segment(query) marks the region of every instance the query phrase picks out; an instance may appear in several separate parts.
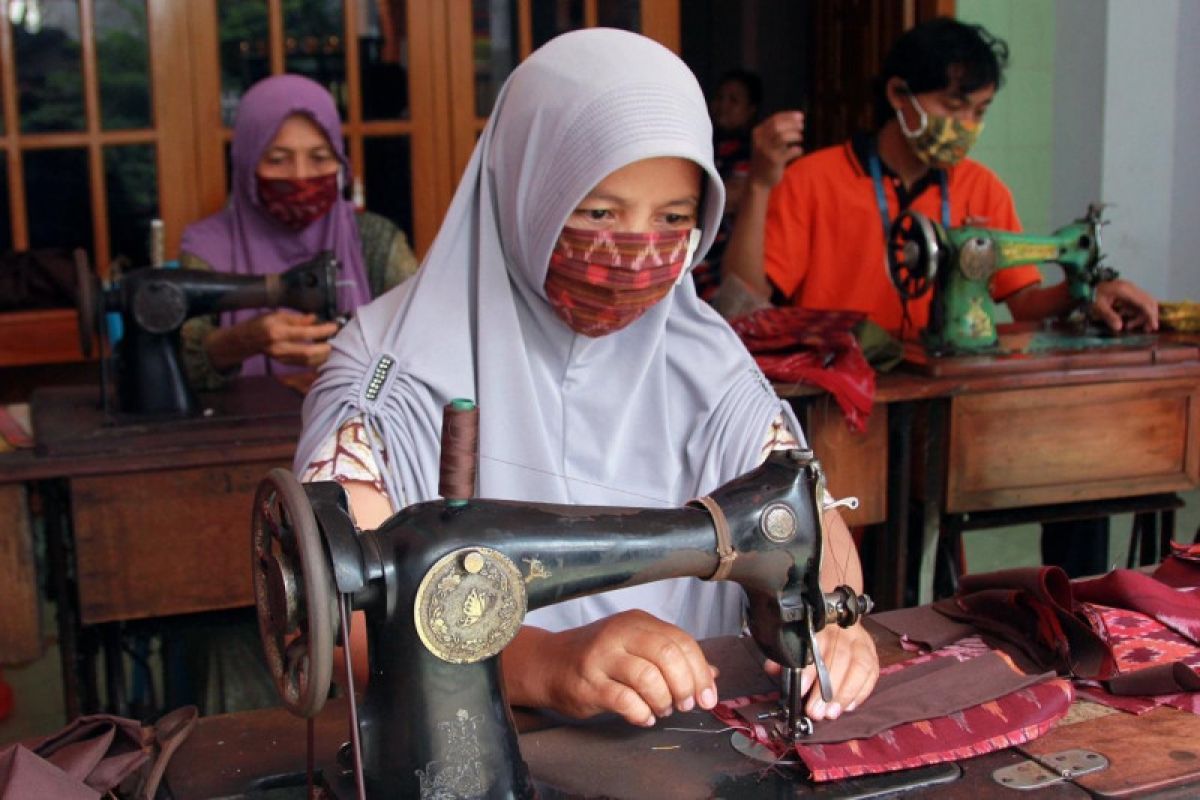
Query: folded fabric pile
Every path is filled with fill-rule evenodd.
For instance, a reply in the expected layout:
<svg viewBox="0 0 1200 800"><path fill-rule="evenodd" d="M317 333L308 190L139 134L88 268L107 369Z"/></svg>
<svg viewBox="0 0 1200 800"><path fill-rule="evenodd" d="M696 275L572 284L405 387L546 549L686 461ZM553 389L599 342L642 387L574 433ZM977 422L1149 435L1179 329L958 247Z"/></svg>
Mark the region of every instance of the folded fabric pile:
<svg viewBox="0 0 1200 800"><path fill-rule="evenodd" d="M1137 714L1163 704L1200 714L1200 545L1172 545L1172 554L1152 575L1130 570L1117 570L1095 579L1070 582L1058 567L1043 567L964 576L957 597L937 603L934 608L952 620L966 624L1003 643L1035 667L1075 678L1081 696ZM922 634L910 629L909 636Z"/></svg>
<svg viewBox="0 0 1200 800"><path fill-rule="evenodd" d="M867 361L852 329L865 317L861 312L815 310L790 307L764 308L734 320L730 323L768 379L781 383L805 383L815 385L831 393L842 410L851 429L860 432L865 431L875 392L875 372Z"/></svg>

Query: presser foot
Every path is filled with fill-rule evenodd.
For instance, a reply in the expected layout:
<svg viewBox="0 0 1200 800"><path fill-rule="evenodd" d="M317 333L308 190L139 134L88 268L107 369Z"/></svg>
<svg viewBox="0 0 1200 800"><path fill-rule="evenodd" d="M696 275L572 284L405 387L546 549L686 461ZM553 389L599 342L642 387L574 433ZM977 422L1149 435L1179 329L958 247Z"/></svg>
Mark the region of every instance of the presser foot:
<svg viewBox="0 0 1200 800"><path fill-rule="evenodd" d="M743 755L758 762L774 766L791 766L800 764L800 759L790 748L782 756L778 755L769 747L760 743L740 732L736 732L732 734L730 742L734 749Z"/></svg>

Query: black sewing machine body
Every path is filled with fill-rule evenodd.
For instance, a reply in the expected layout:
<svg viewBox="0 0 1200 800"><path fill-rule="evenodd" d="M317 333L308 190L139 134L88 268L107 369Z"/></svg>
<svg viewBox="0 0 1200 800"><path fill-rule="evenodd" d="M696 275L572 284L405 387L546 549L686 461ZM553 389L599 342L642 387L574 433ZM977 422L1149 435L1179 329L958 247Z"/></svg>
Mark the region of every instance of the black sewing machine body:
<svg viewBox="0 0 1200 800"><path fill-rule="evenodd" d="M199 410L179 362L179 330L188 319L198 316L242 309L286 307L318 314L326 320L337 316L337 260L328 252L279 274L262 276L240 275L203 270L147 268L127 272L109 287L102 287L77 252L77 272L79 280L79 321L82 350L89 356L96 341L103 343L107 337L106 313L115 312L122 318L123 335L112 351L116 375L117 411L134 415L192 415ZM109 402L107 384L102 389L105 405Z"/></svg>
<svg viewBox="0 0 1200 800"><path fill-rule="evenodd" d="M713 517L701 505L672 509L598 508L484 500L427 502L406 508L373 531L356 531L346 511L345 494L336 483L300 486L280 470L260 485L254 521L255 589L267 658L288 707L308 717L318 712L328 689L330 652L339 624L330 618L338 591L366 613L371 677L358 717L367 797L532 797L534 786L520 754L503 686L499 654L520 628L526 610L585 595L670 578L711 576L719 563ZM795 670L813 662L812 633L831 621L845 625L846 595L823 595L819 586L824 478L810 450L775 454L760 467L711 494L727 519L734 556L726 577L746 588L751 631L764 655ZM851 616L866 613L870 600L850 595ZM299 629L306 647L283 643Z"/></svg>

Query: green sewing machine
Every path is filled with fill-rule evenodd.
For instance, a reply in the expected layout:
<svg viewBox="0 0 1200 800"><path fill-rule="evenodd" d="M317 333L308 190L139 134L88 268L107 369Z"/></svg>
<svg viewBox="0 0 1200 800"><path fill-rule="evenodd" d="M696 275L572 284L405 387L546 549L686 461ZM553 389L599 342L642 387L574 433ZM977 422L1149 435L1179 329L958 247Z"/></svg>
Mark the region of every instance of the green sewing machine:
<svg viewBox="0 0 1200 800"><path fill-rule="evenodd" d="M921 338L930 355L986 353L997 349L998 341L995 323L995 304L989 293L989 280L998 270L1034 263L1057 263L1063 268L1071 297L1080 307L1092 303L1097 284L1117 278L1117 271L1100 263L1101 205L1090 205L1085 216L1045 237L969 226L948 229L921 214L910 210L904 212L891 224L888 241L888 266L890 276L904 304L934 290L928 324Z"/></svg>

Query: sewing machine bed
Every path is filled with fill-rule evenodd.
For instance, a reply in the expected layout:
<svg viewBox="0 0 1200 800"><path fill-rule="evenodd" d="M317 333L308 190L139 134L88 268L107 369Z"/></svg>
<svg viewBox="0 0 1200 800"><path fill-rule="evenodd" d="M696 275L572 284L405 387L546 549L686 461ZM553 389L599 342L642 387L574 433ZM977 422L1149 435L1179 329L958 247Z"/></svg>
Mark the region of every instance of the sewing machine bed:
<svg viewBox="0 0 1200 800"><path fill-rule="evenodd" d="M636 729L616 718L570 725L535 714L517 714L521 749L545 800L560 798L745 798L784 797L855 798L894 796L897 791L912 790L913 797L980 798L1013 794L990 780L991 771L1024 760L1019 751L1005 750L963 762L820 785L808 783L789 767L768 768L734 750L729 733L707 712L695 711L671 716L653 729ZM175 800L237 799L274 800L304 797L305 723L280 708L205 718L169 764L167 779ZM721 669L722 695L731 697L775 688L762 672L758 659L744 641L729 637L701 643L711 661ZM317 768L328 770L337 747L348 738L345 702L331 701L315 722ZM890 632L883 631L869 621L886 663L905 657ZM1084 798L1089 795L1074 785L1062 784L1039 790L1039 799ZM354 798L352 784L339 784L339 798Z"/></svg>
<svg viewBox="0 0 1200 800"><path fill-rule="evenodd" d="M208 444L216 437L228 439L231 434L239 441L274 440L298 435L301 396L272 377L246 377L238 379L221 391L199 394L198 400L205 413L192 417L106 414L100 405L99 386L48 387L36 390L31 397L31 414L37 451L40 455L91 454Z"/></svg>
<svg viewBox="0 0 1200 800"><path fill-rule="evenodd" d="M1146 334L1119 336L1084 333L1057 328L1044 329L1041 325L1032 323L1013 323L998 326L999 344L995 352L939 357L929 354L921 343L909 340L904 343L904 361L919 373L933 377L953 377L1058 370L1098 369L1177 363L1196 360L1200 353L1195 342Z"/></svg>

